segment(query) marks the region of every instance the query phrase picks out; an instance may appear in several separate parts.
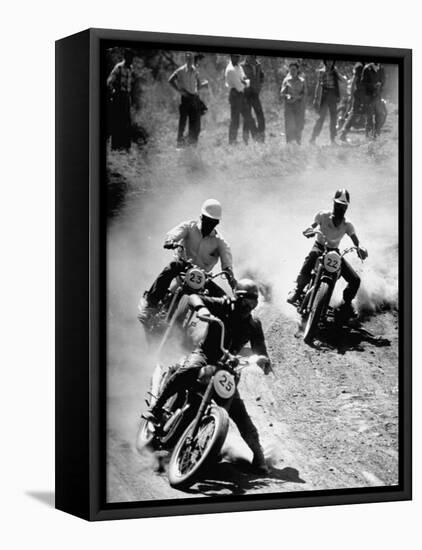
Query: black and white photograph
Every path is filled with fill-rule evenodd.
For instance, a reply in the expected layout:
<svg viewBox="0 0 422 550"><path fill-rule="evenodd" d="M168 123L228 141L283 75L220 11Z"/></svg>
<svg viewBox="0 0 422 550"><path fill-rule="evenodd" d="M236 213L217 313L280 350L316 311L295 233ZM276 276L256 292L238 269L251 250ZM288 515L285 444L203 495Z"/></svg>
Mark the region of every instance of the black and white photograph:
<svg viewBox="0 0 422 550"><path fill-rule="evenodd" d="M295 57L249 51L155 48L132 42L108 42L102 49L102 111L106 208L106 502L110 504L209 498L390 487L399 486L399 192L400 109L398 65L375 58L314 55Z"/></svg>

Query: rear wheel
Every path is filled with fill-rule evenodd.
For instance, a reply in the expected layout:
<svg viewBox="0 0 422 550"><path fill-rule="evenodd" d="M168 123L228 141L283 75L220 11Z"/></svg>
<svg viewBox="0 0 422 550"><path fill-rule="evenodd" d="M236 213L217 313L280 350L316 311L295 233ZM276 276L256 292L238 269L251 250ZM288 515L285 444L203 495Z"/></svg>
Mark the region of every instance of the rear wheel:
<svg viewBox="0 0 422 550"><path fill-rule="evenodd" d="M328 303L327 303L329 292L329 285L325 282L321 282L314 299L311 310L308 316L304 332L304 341L308 344L312 344L315 335L317 331L319 321L325 308Z"/></svg>
<svg viewBox="0 0 422 550"><path fill-rule="evenodd" d="M194 439L190 439L194 425L193 420L181 437L173 451L169 465L168 474L170 485L175 488L180 489L186 489L193 485L205 472L208 467L216 460L227 435L229 420L226 410L213 405L208 414L202 418L198 431Z"/></svg>

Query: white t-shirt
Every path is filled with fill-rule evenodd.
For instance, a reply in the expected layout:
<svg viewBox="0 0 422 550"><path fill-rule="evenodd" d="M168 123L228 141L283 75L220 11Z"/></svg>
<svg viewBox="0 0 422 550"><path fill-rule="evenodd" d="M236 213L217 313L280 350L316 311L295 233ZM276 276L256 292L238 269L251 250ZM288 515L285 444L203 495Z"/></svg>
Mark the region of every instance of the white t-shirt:
<svg viewBox="0 0 422 550"><path fill-rule="evenodd" d="M353 224L344 218L338 226L335 226L333 222L333 214L329 211L322 211L317 213L315 217L314 222L318 224L322 233L324 234L330 248L338 248L343 237L346 234L350 236L354 234L355 230ZM318 234L316 237L316 241L324 245L324 240L322 236Z"/></svg>

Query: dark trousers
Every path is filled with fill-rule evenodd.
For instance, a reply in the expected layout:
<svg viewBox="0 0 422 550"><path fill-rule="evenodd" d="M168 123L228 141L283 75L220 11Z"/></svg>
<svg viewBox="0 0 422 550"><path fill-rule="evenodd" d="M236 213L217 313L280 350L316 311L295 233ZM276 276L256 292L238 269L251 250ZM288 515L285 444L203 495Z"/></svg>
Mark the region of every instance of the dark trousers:
<svg viewBox="0 0 422 550"><path fill-rule="evenodd" d="M365 129L367 137L371 136L376 138L380 133L381 128L385 120L385 109L380 97L378 96L365 96L366 125Z"/></svg>
<svg viewBox="0 0 422 550"><path fill-rule="evenodd" d="M246 89L244 93L245 95L245 111L247 111L247 117L244 121L244 134L250 134L254 140L264 142L265 138L265 119L260 99L258 93L252 90ZM252 109L256 118L256 123L252 115Z"/></svg>
<svg viewBox="0 0 422 550"><path fill-rule="evenodd" d="M237 140L238 131L240 123L240 117L242 114L243 122L243 141L247 144L248 142L250 129L255 125L251 115L250 110L247 105L244 94L243 92L238 92L235 88L231 88L229 93L230 113L229 138L229 144L234 144Z"/></svg>
<svg viewBox="0 0 422 550"><path fill-rule="evenodd" d="M116 92L113 97L110 110L111 118L110 130L111 136L111 149L129 149L131 144L132 131L131 118L131 101L130 94L126 92Z"/></svg>
<svg viewBox="0 0 422 550"><path fill-rule="evenodd" d="M362 110L363 97L362 92L358 90L354 92L351 105L347 115L347 117L341 129L341 137L344 138L347 134L351 127L356 116L360 114Z"/></svg>
<svg viewBox="0 0 422 550"><path fill-rule="evenodd" d="M164 405L167 400L175 393L191 387L195 384L201 368L209 364L206 356L199 348L191 353L183 365L182 364L169 379L167 383L154 406L154 412L158 412ZM242 437L254 454L261 454L262 450L257 429L253 423L237 390L236 391L229 410L229 415L236 425Z"/></svg>
<svg viewBox="0 0 422 550"><path fill-rule="evenodd" d="M330 137L333 142L336 136L337 103L338 99L335 89L328 89L323 91L321 99L321 104L319 110L319 117L317 120L313 129L311 140L315 140L319 135L321 131L326 117L328 112L330 116Z"/></svg>
<svg viewBox="0 0 422 550"><path fill-rule="evenodd" d="M178 146L185 144L184 134L187 122L188 122L188 135L187 142L190 144L196 144L199 137L201 126L201 116L199 108L199 97L193 94L181 97L181 103L179 107L179 119L177 139Z"/></svg>
<svg viewBox="0 0 422 550"><path fill-rule="evenodd" d="M343 257L341 267L341 275L347 283L347 285L343 293L343 298L345 303L350 303L355 297L360 285L360 278L350 264ZM305 259L296 281L298 290L302 291L309 282L311 277L311 273L319 256L321 255L322 249L318 244L314 244L311 250Z"/></svg>
<svg viewBox="0 0 422 550"><path fill-rule="evenodd" d="M182 260L174 260L169 265L164 268L152 285L147 295L147 301L149 306L156 307L158 304L164 297L173 279L181 273L186 268L186 263ZM211 280L206 283L206 288L209 292L211 296L217 297L221 297L225 295L225 293L222 288L212 281Z"/></svg>
<svg viewBox="0 0 422 550"><path fill-rule="evenodd" d="M305 107L303 101L297 101L293 103L285 103L285 127L286 139L287 143L295 141L299 144L301 143L302 135L305 119Z"/></svg>

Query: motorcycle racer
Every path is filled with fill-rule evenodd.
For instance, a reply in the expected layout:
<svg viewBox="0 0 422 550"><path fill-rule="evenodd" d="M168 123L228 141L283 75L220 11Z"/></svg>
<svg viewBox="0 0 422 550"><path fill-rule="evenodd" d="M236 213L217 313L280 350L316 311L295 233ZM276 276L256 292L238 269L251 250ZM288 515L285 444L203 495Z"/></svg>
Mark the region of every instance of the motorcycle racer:
<svg viewBox="0 0 422 550"><path fill-rule="evenodd" d="M337 250L343 237L347 234L358 249L358 255L363 261L368 255L367 250L359 246L359 241L352 223L345 218L345 213L350 203L350 195L347 189L342 188L336 191L333 198L333 211L322 211L317 213L311 226L303 231L303 235L309 238L314 236L314 229L318 226L323 235L317 234L313 247L305 259L296 281L296 286L288 295L287 302L293 304L298 301L305 287L310 280L315 263L324 248L324 237L330 248ZM360 277L343 256L341 268L341 274L348 283L343 293L343 304L339 307L339 312L344 319L356 316L352 303L360 286Z"/></svg>
<svg viewBox="0 0 422 550"><path fill-rule="evenodd" d="M142 323L146 323L156 313L158 304L164 297L173 279L183 271L185 264L183 259L188 258L195 264L209 273L220 259L222 269L229 273L229 283L232 288L237 284L233 274L231 249L229 245L215 229L222 217L222 208L220 202L214 199L208 199L202 204L201 213L199 220L183 221L168 232L163 245L164 249L173 249L179 244L183 245L185 252L177 251L175 259L167 266L160 273L145 296L145 302L139 306L138 320ZM226 293L212 281L207 281L207 287L211 295L222 296Z"/></svg>
<svg viewBox="0 0 422 550"><path fill-rule="evenodd" d="M249 341L253 353L265 356L258 364L267 375L271 369L271 362L268 356L263 330L260 320L251 314L258 302L258 288L255 282L249 279L242 279L238 282L235 292L235 298L224 297L218 298L193 295L189 298L191 308L203 315L214 315L223 321L225 328L225 346L231 354L237 354ZM143 417L158 424L163 406L171 395L195 384L202 367L216 364L221 357L220 340L221 333L218 324L211 323L204 341L188 357L182 366L173 374L152 408ZM253 453L252 467L259 473L267 473L268 469L266 464L257 429L253 423L237 390L228 414L237 426L242 437Z"/></svg>

